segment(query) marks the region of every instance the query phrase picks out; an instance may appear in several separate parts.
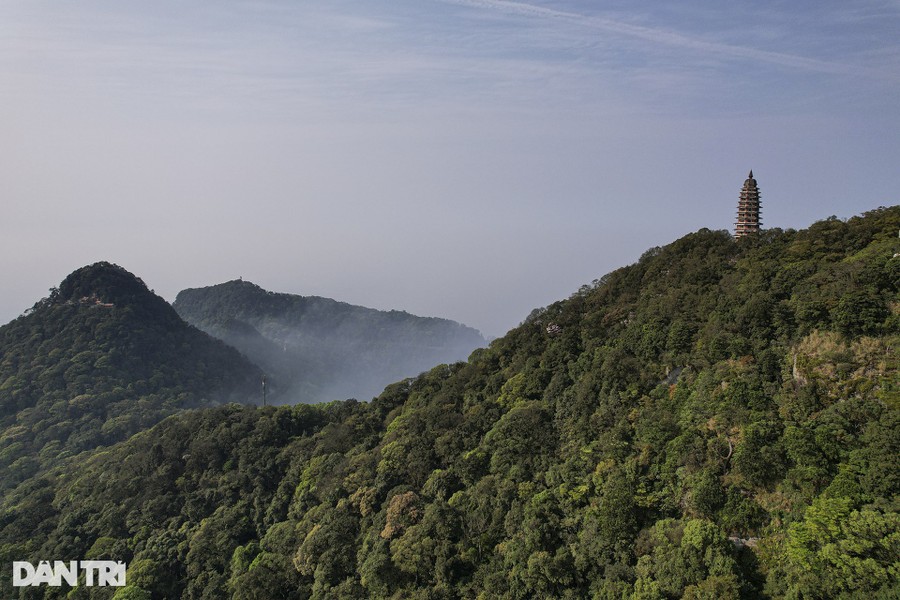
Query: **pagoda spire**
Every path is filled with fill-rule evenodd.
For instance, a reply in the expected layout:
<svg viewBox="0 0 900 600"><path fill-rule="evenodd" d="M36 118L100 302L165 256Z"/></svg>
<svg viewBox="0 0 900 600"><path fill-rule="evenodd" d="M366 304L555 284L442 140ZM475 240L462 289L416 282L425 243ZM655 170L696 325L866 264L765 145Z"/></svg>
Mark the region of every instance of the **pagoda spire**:
<svg viewBox="0 0 900 600"><path fill-rule="evenodd" d="M748 177L745 181L740 194L737 211L737 219L735 223L734 237L739 238L746 235L759 232L761 224L760 216L761 212L760 201L760 193L755 179L754 179L752 170L750 170Z"/></svg>

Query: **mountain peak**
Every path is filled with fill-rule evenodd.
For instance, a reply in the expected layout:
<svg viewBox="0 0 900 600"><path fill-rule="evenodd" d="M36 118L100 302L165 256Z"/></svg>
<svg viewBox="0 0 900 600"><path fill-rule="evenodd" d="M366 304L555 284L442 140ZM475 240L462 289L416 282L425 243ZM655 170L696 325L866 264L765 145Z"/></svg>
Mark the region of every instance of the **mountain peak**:
<svg viewBox="0 0 900 600"><path fill-rule="evenodd" d="M176 297L174 308L184 320L238 349L272 376L272 390L291 400L313 402L352 397L368 399L377 394L390 382L415 375L440 363L463 360L476 348L484 345L484 339L477 331L450 320L415 316L403 311L386 311L352 305L328 298L271 292L240 278L209 287L183 290Z"/></svg>
<svg viewBox="0 0 900 600"><path fill-rule="evenodd" d="M61 303L71 301L78 302L85 298L93 298L106 303L123 303L144 296L152 295L143 281L119 265L103 261L82 267L74 271L63 280L58 289L50 298L55 303Z"/></svg>
<svg viewBox="0 0 900 600"><path fill-rule="evenodd" d="M72 272L60 283L59 287L52 290L50 296L35 307L69 305L99 308L128 308L145 318L153 318L167 320L178 320L177 315L168 303L157 295L138 277L119 265L105 261L101 261L80 268Z"/></svg>

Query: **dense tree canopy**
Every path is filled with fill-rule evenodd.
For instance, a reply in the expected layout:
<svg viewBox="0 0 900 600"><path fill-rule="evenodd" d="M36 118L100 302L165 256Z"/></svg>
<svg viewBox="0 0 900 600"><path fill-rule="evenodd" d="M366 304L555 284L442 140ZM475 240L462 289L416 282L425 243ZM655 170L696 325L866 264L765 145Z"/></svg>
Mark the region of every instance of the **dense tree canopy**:
<svg viewBox="0 0 900 600"><path fill-rule="evenodd" d="M255 398L261 371L233 349L184 323L168 303L148 290L142 281L115 264L99 263L75 271L27 314L0 328L0 451L0 491L39 472L41 468L82 451L121 441L174 413L177 409Z"/></svg>
<svg viewBox="0 0 900 600"><path fill-rule="evenodd" d="M735 241L725 232L703 230L646 253L638 263L615 271L560 302L534 312L524 323L468 359L389 386L371 403L346 402L266 409L233 405L179 413L115 446L62 462L39 478L25 479L0 504L0 555L4 561L51 556L108 556L129 562L128 583L115 597L193 598L629 598L890 598L900 584L898 427L900 423L900 257L900 206L847 220L828 219L802 231L770 230ZM66 597L67 589L15 590L19 598ZM69 598L110 598L113 590L78 588Z"/></svg>

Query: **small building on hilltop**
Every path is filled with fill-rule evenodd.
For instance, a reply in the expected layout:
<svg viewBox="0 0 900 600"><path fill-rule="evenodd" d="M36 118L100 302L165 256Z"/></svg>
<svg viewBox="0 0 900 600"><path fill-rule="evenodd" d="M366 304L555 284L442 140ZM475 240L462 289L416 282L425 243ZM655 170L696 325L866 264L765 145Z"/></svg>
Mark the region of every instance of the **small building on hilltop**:
<svg viewBox="0 0 900 600"><path fill-rule="evenodd" d="M746 235L759 232L761 224L760 216L761 212L760 201L760 193L755 179L754 179L752 169L744 183L740 196L737 211L737 219L735 225L734 236L736 239Z"/></svg>

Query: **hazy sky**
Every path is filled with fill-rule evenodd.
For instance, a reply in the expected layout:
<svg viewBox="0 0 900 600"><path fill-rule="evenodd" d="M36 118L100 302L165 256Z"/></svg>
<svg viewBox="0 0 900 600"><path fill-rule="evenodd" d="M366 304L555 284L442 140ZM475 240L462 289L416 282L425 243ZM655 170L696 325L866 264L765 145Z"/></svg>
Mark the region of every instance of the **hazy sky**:
<svg viewBox="0 0 900 600"><path fill-rule="evenodd" d="M242 276L270 290L331 297L352 303L461 320L488 335L501 335L535 308L568 296L581 285L697 228L731 229L740 188L751 167L761 187L765 225L800 228L833 214L843 218L883 205L898 204L900 170L900 1L628 2L467 0L149 1L73 1L3 0L0 4L0 323L16 317L73 269L102 259L121 264L170 301L182 288L209 285Z"/></svg>

